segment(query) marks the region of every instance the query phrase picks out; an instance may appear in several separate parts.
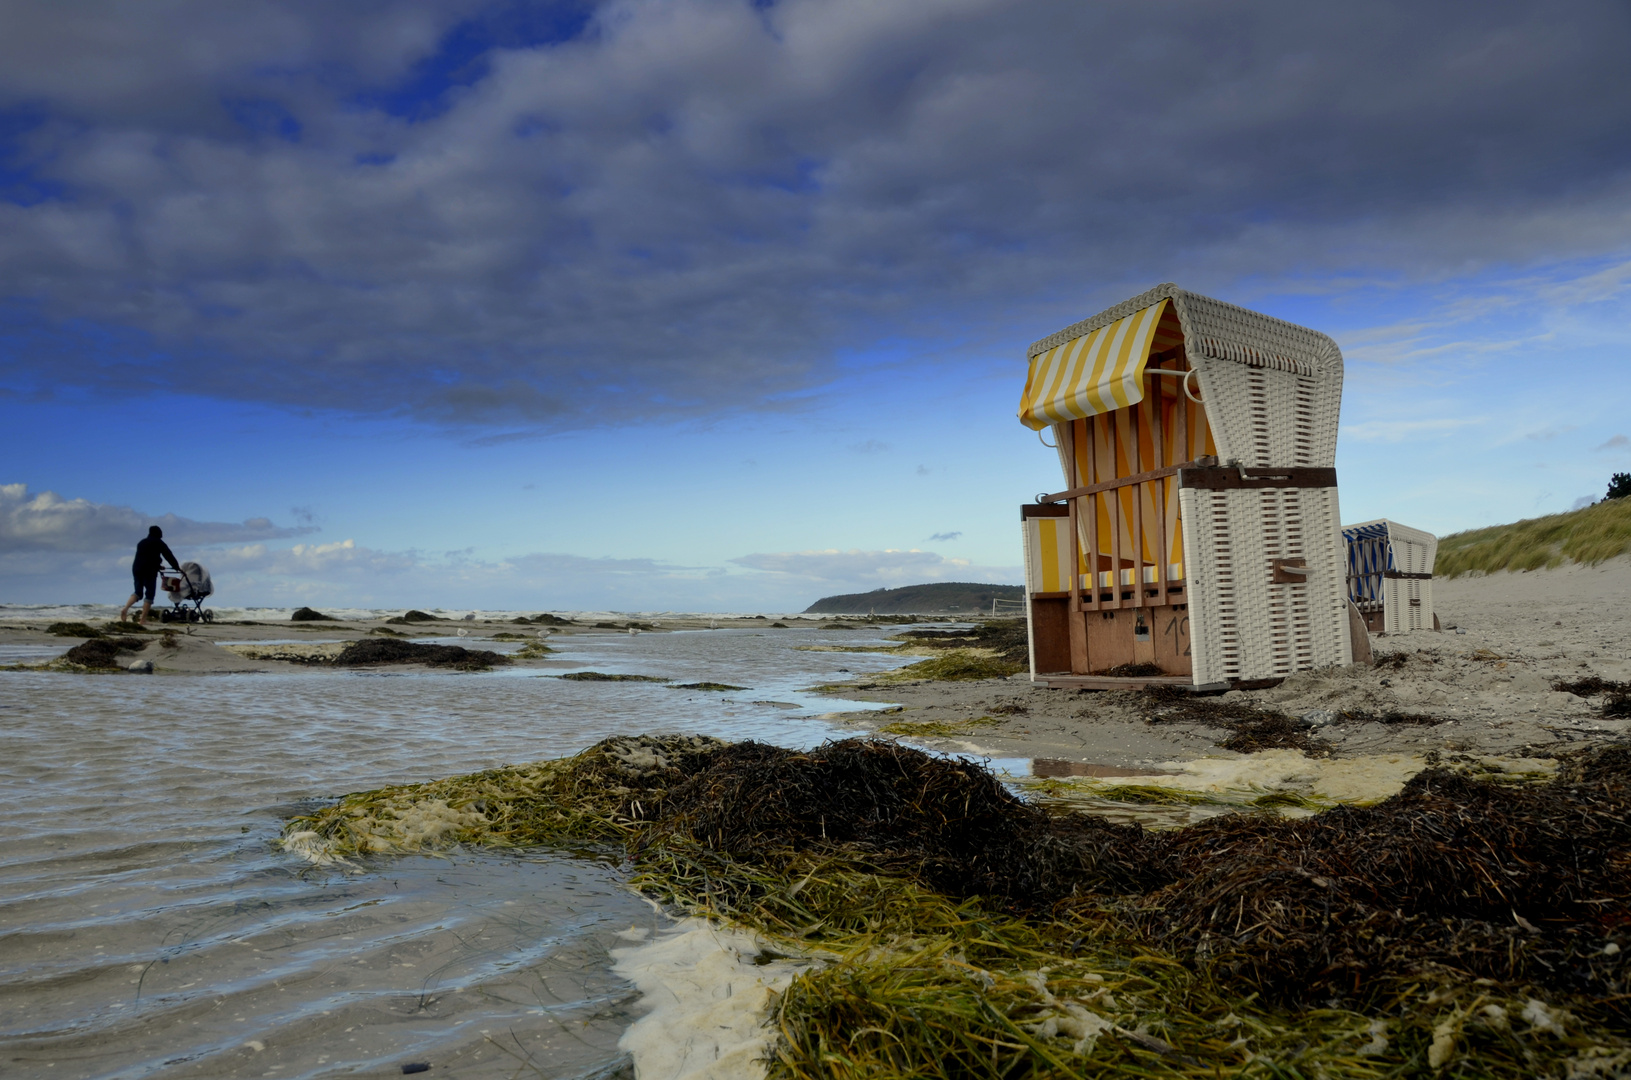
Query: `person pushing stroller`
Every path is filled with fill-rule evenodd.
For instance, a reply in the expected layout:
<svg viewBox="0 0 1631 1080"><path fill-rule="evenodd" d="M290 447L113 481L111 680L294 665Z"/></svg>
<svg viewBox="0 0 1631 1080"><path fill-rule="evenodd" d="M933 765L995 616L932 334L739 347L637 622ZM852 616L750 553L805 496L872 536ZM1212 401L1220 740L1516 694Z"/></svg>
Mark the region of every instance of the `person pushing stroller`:
<svg viewBox="0 0 1631 1080"><path fill-rule="evenodd" d="M148 620L156 593L158 576L162 567L162 560L167 560L176 571L180 573L180 564L171 550L163 540L161 527L155 525L150 527L146 538L138 542L132 566L135 590L120 612L120 621L126 620L130 607L140 600L144 601L138 622L145 624Z"/></svg>

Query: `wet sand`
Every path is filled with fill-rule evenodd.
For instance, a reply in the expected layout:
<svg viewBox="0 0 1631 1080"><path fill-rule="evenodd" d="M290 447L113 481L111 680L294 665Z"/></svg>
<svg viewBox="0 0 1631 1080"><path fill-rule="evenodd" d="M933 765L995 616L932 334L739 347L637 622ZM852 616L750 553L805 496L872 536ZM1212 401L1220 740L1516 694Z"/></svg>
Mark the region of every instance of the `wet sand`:
<svg viewBox="0 0 1631 1080"><path fill-rule="evenodd" d="M1302 673L1267 691L1233 691L1223 697L1300 717L1319 711L1406 714L1438 721L1427 724L1332 722L1316 728L1335 756L1446 753L1522 756L1590 741L1627 737L1631 721L1601 717L1598 700L1552 690L1553 683L1595 675L1608 681L1631 681L1631 559L1623 557L1596 567L1575 567L1434 582L1435 604L1445 631L1371 637L1378 664ZM935 724L939 734L909 740L927 747L984 756L1134 767L1231 754L1218 746L1228 732L1198 723L1147 723L1147 699L1137 692L1049 690L1022 674L1002 681L877 683L861 679L841 696L903 706L892 718L898 731L914 723ZM859 728L878 724L877 714L846 716Z"/></svg>

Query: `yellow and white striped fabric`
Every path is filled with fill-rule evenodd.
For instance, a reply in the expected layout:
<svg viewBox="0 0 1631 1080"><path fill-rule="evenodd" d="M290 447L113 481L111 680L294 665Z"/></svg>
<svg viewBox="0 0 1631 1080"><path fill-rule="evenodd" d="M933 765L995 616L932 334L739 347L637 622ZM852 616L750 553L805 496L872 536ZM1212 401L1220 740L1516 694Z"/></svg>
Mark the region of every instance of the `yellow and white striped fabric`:
<svg viewBox="0 0 1631 1080"><path fill-rule="evenodd" d="M1026 540L1031 549L1027 566L1028 576L1027 587L1032 594L1068 592L1071 587L1069 518L1031 518L1026 520ZM1078 546L1076 570L1081 588L1090 590L1086 562ZM1183 579L1183 562L1173 562L1168 565L1168 581L1175 581ZM1101 588L1112 588L1115 576L1109 569L1098 572L1098 583ZM1146 584L1157 583L1157 567L1147 565L1142 567L1142 576ZM1132 586L1135 570L1124 567L1119 574L1121 586Z"/></svg>
<svg viewBox="0 0 1631 1080"><path fill-rule="evenodd" d="M1033 430L1123 408L1141 401L1144 395L1143 374L1153 338L1169 301L1164 299L1155 304L1032 358L1019 413L1020 420Z"/></svg>
<svg viewBox="0 0 1631 1080"><path fill-rule="evenodd" d="M1031 548L1028 568L1032 578L1026 583L1031 593L1057 593L1070 591L1071 585L1069 518L1027 518L1027 541ZM1086 564L1078 552L1076 574L1085 576Z"/></svg>

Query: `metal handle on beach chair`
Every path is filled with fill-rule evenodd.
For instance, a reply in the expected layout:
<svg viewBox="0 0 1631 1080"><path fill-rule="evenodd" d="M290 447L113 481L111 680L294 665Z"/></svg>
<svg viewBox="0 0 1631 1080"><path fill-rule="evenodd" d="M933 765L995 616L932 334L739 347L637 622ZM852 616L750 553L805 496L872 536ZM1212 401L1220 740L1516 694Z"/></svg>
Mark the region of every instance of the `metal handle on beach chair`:
<svg viewBox="0 0 1631 1080"><path fill-rule="evenodd" d="M1202 403L1202 399L1191 391L1189 376L1198 374L1198 368L1181 369L1145 368L1145 374L1152 375L1176 376L1182 378L1181 387L1186 397L1197 403Z"/></svg>

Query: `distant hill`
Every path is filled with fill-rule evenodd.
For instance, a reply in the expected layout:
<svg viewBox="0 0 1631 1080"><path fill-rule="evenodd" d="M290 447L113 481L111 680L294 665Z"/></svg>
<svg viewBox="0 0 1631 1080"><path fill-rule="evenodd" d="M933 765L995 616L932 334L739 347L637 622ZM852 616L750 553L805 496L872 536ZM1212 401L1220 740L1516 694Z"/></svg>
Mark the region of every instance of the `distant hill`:
<svg viewBox="0 0 1631 1080"><path fill-rule="evenodd" d="M1434 572L1439 577L1454 577L1468 572L1525 571L1571 562L1595 564L1615 557L1631 549L1631 497L1605 500L1584 509L1448 535L1440 539Z"/></svg>
<svg viewBox="0 0 1631 1080"><path fill-rule="evenodd" d="M982 583L938 582L888 589L879 589L868 593L836 595L821 598L806 609L806 614L928 614L990 612L993 598L1008 600L1023 600L1023 587L1018 585L998 585Z"/></svg>

